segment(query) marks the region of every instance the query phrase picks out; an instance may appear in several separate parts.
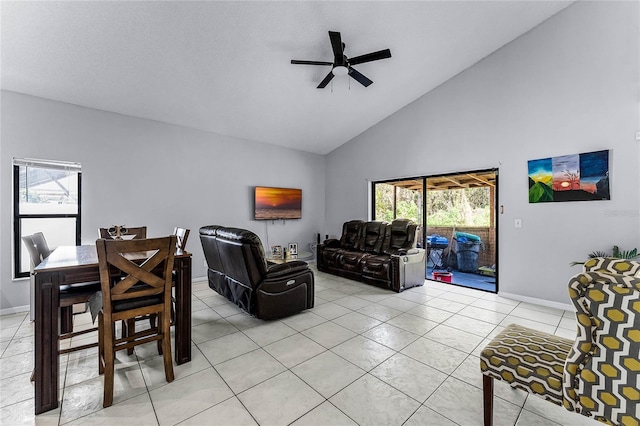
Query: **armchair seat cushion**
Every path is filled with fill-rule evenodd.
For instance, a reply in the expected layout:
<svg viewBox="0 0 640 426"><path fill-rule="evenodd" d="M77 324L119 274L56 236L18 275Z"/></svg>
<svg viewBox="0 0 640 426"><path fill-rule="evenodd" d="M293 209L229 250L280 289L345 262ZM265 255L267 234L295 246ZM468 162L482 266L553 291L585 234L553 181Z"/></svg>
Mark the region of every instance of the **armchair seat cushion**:
<svg viewBox="0 0 640 426"><path fill-rule="evenodd" d="M572 340L542 332L512 323L496 336L481 352L480 361L481 369L483 374L508 383L513 387L518 388L541 397L557 405L563 405L563 376L565 360L573 344Z"/></svg>

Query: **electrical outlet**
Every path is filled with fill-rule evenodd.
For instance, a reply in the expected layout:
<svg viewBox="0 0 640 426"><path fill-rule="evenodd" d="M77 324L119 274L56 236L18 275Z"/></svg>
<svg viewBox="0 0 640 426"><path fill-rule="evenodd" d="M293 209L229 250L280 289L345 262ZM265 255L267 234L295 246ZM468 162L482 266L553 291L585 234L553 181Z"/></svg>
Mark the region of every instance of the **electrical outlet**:
<svg viewBox="0 0 640 426"><path fill-rule="evenodd" d="M514 223L515 228L521 228L522 226L522 219L516 219L515 218Z"/></svg>

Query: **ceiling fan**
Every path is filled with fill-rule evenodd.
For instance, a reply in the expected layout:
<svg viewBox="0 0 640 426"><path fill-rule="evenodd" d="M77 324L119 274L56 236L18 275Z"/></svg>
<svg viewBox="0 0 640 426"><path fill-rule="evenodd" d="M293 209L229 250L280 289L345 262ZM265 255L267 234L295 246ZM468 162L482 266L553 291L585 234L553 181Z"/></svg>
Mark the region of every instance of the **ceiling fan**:
<svg viewBox="0 0 640 426"><path fill-rule="evenodd" d="M334 62L299 60L291 60L291 64L316 65L331 65L332 69L320 83L317 88L325 88L335 75L349 75L365 87L370 85L374 82L362 74L351 66L382 59L390 58L391 54L390 50L386 49L374 52L351 58L347 58L344 52L345 45L342 41L340 32L328 31L334 55Z"/></svg>

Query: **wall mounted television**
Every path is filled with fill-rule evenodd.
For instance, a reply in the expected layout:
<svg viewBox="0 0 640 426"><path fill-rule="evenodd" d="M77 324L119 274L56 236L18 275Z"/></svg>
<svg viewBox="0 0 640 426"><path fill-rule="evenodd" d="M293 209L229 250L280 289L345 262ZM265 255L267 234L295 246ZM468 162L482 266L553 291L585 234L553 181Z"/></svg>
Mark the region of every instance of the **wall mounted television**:
<svg viewBox="0 0 640 426"><path fill-rule="evenodd" d="M302 190L293 188L280 188L255 186L254 209L254 220L260 220L301 219L302 215Z"/></svg>

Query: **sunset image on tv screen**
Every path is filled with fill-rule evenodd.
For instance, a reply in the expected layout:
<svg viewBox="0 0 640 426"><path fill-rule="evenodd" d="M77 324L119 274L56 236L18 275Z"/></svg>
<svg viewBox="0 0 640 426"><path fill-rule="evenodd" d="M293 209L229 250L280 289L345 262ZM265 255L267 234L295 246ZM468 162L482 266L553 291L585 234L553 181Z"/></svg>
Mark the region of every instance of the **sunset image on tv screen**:
<svg viewBox="0 0 640 426"><path fill-rule="evenodd" d="M255 219L301 219L301 205L302 189L283 188L255 187Z"/></svg>

